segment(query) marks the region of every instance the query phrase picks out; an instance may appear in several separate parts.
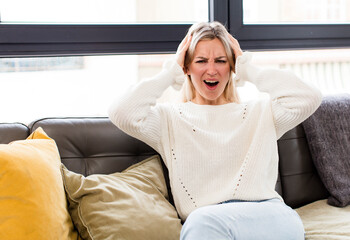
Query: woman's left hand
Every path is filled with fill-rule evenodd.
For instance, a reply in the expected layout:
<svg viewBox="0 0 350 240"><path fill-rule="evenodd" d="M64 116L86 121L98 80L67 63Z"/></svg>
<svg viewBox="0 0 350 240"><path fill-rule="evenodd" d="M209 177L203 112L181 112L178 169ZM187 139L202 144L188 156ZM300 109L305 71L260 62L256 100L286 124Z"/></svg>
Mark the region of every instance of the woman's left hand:
<svg viewBox="0 0 350 240"><path fill-rule="evenodd" d="M230 45L233 50L233 54L234 53L236 59L243 54L243 52L241 48L240 47L239 43L232 35L228 33L228 36L230 40Z"/></svg>

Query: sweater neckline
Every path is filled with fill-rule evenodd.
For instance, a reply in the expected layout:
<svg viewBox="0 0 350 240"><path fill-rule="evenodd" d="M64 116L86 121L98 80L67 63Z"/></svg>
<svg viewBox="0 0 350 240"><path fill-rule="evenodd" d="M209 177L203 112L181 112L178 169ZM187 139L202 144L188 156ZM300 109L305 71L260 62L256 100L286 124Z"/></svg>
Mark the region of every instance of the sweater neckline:
<svg viewBox="0 0 350 240"><path fill-rule="evenodd" d="M241 104L233 102L232 103L228 103L219 105L207 105L197 104L191 101L187 101L189 102L185 102L184 104L195 108L202 109L214 109L212 110L224 109L228 108L237 107L241 106Z"/></svg>

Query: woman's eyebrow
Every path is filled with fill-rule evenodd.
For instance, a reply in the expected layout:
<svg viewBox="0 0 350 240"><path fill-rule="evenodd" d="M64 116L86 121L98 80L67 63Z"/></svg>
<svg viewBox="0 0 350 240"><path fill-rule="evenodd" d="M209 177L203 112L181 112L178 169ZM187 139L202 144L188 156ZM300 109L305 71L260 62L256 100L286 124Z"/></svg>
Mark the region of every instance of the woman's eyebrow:
<svg viewBox="0 0 350 240"><path fill-rule="evenodd" d="M208 58L200 56L196 56L195 59L198 59L196 58L207 60Z"/></svg>
<svg viewBox="0 0 350 240"><path fill-rule="evenodd" d="M199 58L200 59L207 60L208 58L200 56L196 56L195 59ZM216 60L224 58L225 58L226 60L227 56L220 56L214 59L216 59Z"/></svg>
<svg viewBox="0 0 350 240"><path fill-rule="evenodd" d="M225 59L228 57L224 56L220 56L214 59L217 59L215 60L222 59L224 58Z"/></svg>

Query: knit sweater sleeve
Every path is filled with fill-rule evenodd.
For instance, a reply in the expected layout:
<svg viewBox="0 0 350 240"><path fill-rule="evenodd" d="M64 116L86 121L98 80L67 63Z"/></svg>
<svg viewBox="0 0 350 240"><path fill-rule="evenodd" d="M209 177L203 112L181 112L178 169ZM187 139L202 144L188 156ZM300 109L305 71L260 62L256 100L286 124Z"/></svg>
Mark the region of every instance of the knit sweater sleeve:
<svg viewBox="0 0 350 240"><path fill-rule="evenodd" d="M184 74L180 66L172 59L165 62L161 72L154 77L144 80L132 87L121 97L115 100L110 107L108 112L110 120L119 128L128 134L146 143L158 151L162 133L165 134L166 129L162 128L162 116L160 108L156 103L157 100L168 87L171 86L177 90L180 89L184 81Z"/></svg>
<svg viewBox="0 0 350 240"><path fill-rule="evenodd" d="M249 81L256 85L259 91L268 93L270 95L272 112L278 140L281 136L286 132L300 123L310 116L319 106L322 100L322 95L320 91L300 79L292 72L288 70L272 69L262 69L256 66L251 63L251 53L246 52L242 56L238 57L236 67L236 80L239 85L241 81Z"/></svg>

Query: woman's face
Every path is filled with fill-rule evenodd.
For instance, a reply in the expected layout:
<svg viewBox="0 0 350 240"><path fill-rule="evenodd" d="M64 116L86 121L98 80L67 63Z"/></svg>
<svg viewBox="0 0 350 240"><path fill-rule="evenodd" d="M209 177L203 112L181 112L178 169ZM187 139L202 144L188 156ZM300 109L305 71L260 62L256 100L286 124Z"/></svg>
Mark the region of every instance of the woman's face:
<svg viewBox="0 0 350 240"><path fill-rule="evenodd" d="M190 75L191 79L196 91L196 95L192 102L204 105L214 105L225 104L227 102L223 94L225 88L228 82L230 75L230 67L224 47L222 43L219 39L216 38L212 40L205 40L199 41L195 49L193 60L188 67L187 74Z"/></svg>

